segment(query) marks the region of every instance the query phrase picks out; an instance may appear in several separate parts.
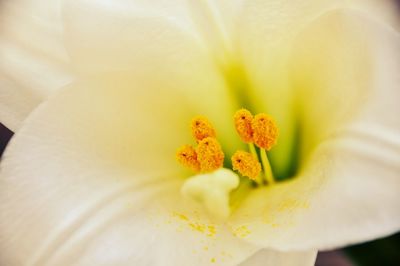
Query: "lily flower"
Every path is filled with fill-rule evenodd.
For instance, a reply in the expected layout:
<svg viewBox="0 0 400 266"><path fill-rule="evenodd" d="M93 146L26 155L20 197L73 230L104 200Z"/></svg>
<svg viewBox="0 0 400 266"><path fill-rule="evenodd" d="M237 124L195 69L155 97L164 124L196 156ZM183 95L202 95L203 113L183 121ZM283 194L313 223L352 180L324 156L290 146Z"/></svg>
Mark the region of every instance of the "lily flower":
<svg viewBox="0 0 400 266"><path fill-rule="evenodd" d="M52 95L28 117L11 141L1 164L0 181L0 264L15 265L313 265L318 250L332 249L389 235L400 230L400 171L399 70L400 37L395 24L386 23L383 15L366 2L350 1L173 1L75 0L66 2L62 9L64 41L77 79Z"/></svg>

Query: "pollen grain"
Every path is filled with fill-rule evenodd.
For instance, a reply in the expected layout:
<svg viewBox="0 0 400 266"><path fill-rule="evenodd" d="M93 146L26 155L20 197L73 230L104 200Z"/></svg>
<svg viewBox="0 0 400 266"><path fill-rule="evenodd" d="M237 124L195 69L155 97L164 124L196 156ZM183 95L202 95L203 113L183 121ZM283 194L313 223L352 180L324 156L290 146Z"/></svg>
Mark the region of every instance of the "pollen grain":
<svg viewBox="0 0 400 266"><path fill-rule="evenodd" d="M202 172L210 172L218 169L223 166L224 156L221 146L215 138L211 137L208 137L201 140L196 148L197 158L200 164L200 168Z"/></svg>
<svg viewBox="0 0 400 266"><path fill-rule="evenodd" d="M183 146L177 150L176 157L178 162L196 172L200 172L200 164L198 160L197 159L197 154L195 148L190 145L185 145Z"/></svg>
<svg viewBox="0 0 400 266"><path fill-rule="evenodd" d="M253 131L252 126L253 116L249 110L245 109L240 109L235 113L234 118L235 127L237 132L242 140L246 143L252 143L253 141Z"/></svg>
<svg viewBox="0 0 400 266"><path fill-rule="evenodd" d="M253 138L255 144L259 147L264 149L268 151L277 143L278 133L278 128L276 124L272 118L264 113L260 113L255 116L252 122Z"/></svg>
<svg viewBox="0 0 400 266"><path fill-rule="evenodd" d="M251 153L239 150L235 152L231 159L232 161L233 169L238 171L240 174L249 178L252 180L256 180L259 175L261 171L261 165L258 160L258 159L254 157Z"/></svg>
<svg viewBox="0 0 400 266"><path fill-rule="evenodd" d="M216 133L214 128L207 118L203 116L197 116L191 120L191 128L193 137L195 138L197 142L199 142L204 139L208 137L212 137L214 138L216 137Z"/></svg>

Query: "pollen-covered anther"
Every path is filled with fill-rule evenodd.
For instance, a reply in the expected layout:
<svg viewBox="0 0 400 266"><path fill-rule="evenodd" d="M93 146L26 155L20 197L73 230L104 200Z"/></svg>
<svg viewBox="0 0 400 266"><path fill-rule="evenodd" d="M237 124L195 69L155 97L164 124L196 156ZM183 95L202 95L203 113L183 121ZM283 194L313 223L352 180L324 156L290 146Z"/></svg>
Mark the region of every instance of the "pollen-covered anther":
<svg viewBox="0 0 400 266"><path fill-rule="evenodd" d="M236 151L234 155L233 155L231 159L232 161L233 169L237 171L242 175L247 177L253 180L256 180L259 175L261 171L261 165L258 160L257 158L256 158L250 153L243 151Z"/></svg>
<svg viewBox="0 0 400 266"><path fill-rule="evenodd" d="M197 159L197 155L196 151L193 146L187 145L183 146L177 150L176 157L178 162L196 172L200 172L200 164L198 160Z"/></svg>
<svg viewBox="0 0 400 266"><path fill-rule="evenodd" d="M215 138L211 137L208 137L201 140L198 145L196 149L197 159L200 164L200 168L202 172L210 172L218 169L223 166L224 156L221 146Z"/></svg>
<svg viewBox="0 0 400 266"><path fill-rule="evenodd" d="M191 128L193 136L196 140L198 142L208 137L211 137L215 138L216 134L214 129L212 125L206 117L200 116L196 116L198 117L193 118L191 124Z"/></svg>
<svg viewBox="0 0 400 266"><path fill-rule="evenodd" d="M252 126L253 116L249 110L245 109L240 109L235 113L234 118L235 127L240 137L244 142L248 143L252 143L253 141L253 131Z"/></svg>
<svg viewBox="0 0 400 266"><path fill-rule="evenodd" d="M278 133L278 128L276 124L272 118L264 113L260 113L255 116L252 122L253 138L255 144L259 147L264 149L268 151L277 143Z"/></svg>

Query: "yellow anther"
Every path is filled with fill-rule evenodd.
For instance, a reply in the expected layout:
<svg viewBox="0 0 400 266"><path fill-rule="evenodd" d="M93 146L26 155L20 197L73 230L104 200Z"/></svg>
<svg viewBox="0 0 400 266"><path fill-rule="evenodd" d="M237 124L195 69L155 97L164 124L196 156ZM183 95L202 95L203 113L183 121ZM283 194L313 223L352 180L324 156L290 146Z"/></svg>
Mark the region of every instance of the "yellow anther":
<svg viewBox="0 0 400 266"><path fill-rule="evenodd" d="M253 180L256 180L259 175L261 171L261 165L258 160L257 158L256 158L250 153L243 151L236 151L234 155L233 155L231 159L232 161L233 169L238 171L241 175L248 177Z"/></svg>
<svg viewBox="0 0 400 266"><path fill-rule="evenodd" d="M201 140L198 145L196 149L197 159L200 164L200 168L202 172L210 172L218 169L222 167L224 159L224 154L220 145L216 139L211 137L208 137Z"/></svg>
<svg viewBox="0 0 400 266"><path fill-rule="evenodd" d="M278 133L278 128L276 124L271 117L263 113L260 113L254 117L252 122L253 136L254 143L259 147L264 149L268 151L277 143Z"/></svg>
<svg viewBox="0 0 400 266"><path fill-rule="evenodd" d="M244 142L248 143L252 143L253 141L253 135L252 124L253 116L250 111L249 111L245 109L240 109L235 113L234 117L235 127L240 137Z"/></svg>
<svg viewBox="0 0 400 266"><path fill-rule="evenodd" d="M199 142L204 139L208 137L212 137L214 138L217 136L213 127L206 117L200 116L196 116L198 117L193 118L191 123L191 127L192 133L197 142Z"/></svg>
<svg viewBox="0 0 400 266"><path fill-rule="evenodd" d="M196 172L200 172L200 164L197 159L197 155L195 150L192 146L188 145L185 145L178 149L178 150L176 154L177 161L186 167L190 168L191 169Z"/></svg>

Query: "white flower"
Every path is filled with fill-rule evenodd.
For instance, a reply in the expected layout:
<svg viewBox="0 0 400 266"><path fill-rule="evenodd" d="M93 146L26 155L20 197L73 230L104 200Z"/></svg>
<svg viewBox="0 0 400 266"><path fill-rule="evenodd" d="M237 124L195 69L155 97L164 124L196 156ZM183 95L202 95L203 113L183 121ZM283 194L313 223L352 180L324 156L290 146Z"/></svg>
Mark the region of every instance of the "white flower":
<svg viewBox="0 0 400 266"><path fill-rule="evenodd" d="M399 33L379 20L379 13L370 13L367 2L360 5L330 1L149 1L69 1L63 8L64 42L80 79L54 94L25 121L8 148L1 166L0 181L0 265L239 265L308 265L314 262L316 250L330 249L390 234L400 229L400 122L397 116L399 112ZM297 173L292 179L250 191L225 222L217 221L199 205L181 195L180 190L190 174L174 161L175 148L192 141L187 123L194 115L203 114L213 122L220 142L228 156L243 146L232 125L232 115L240 106L271 114L277 120L280 130L279 143L270 154L275 176L282 177ZM360 10L341 9L350 6Z"/></svg>

